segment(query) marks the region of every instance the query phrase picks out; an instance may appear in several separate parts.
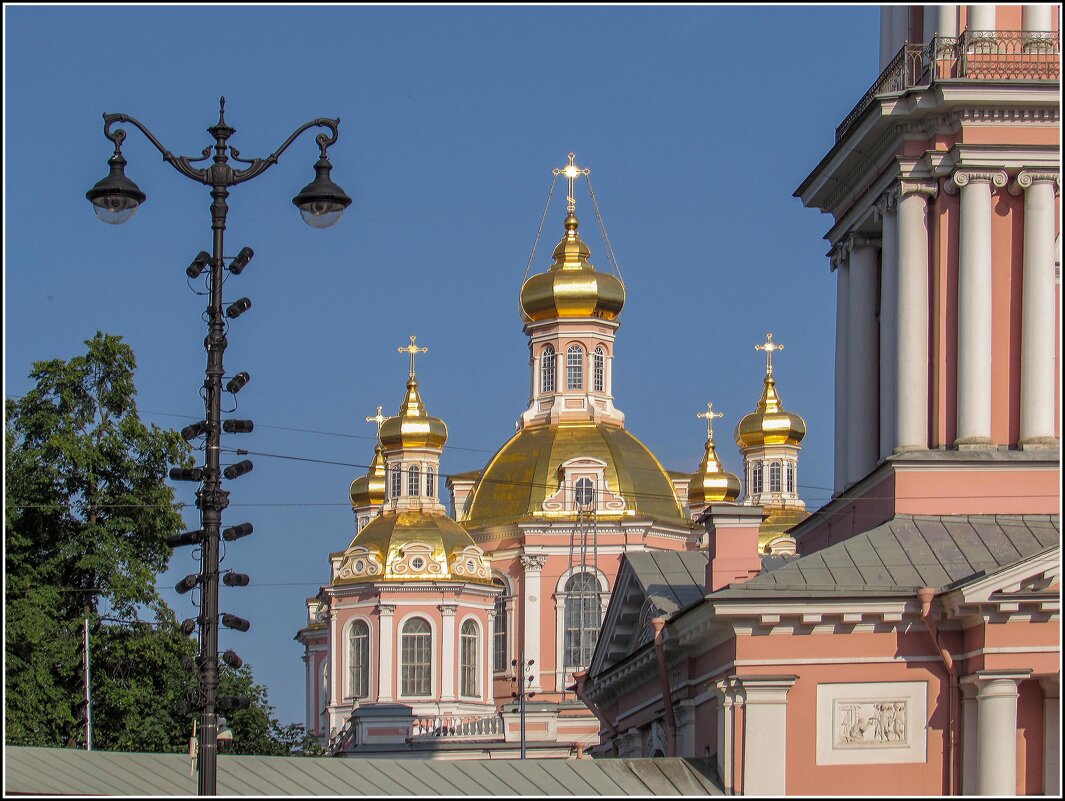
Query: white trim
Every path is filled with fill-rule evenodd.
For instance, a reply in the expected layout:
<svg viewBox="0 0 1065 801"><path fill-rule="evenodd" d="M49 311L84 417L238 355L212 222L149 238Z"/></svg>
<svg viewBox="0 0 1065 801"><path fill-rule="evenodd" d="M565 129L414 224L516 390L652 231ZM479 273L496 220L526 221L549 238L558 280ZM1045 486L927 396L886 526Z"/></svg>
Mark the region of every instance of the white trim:
<svg viewBox="0 0 1065 801"><path fill-rule="evenodd" d="M350 682L351 666L350 662L351 656L350 639L351 629L357 621L367 624L367 660L366 664L367 676L367 692L365 698L369 699L374 697L375 688L375 672L373 668L374 644L374 635L375 629L371 618L359 615L355 615L346 622L343 628L342 639L343 678L341 683L343 688L341 700L345 702L352 700L354 696Z"/></svg>
<svg viewBox="0 0 1065 801"><path fill-rule="evenodd" d="M395 625L396 636L394 645L396 657L394 666L395 676L395 688L394 697L397 701L424 702L428 700L439 700L439 688L437 678L438 671L443 668L441 656L438 652L438 645L440 641L440 634L437 622L433 616L423 611L409 613L399 619ZM414 618L420 618L426 621L430 627L430 657L432 661L430 665L430 691L429 695L408 696L403 694L402 670L403 666L403 647L404 627L408 621Z"/></svg>
<svg viewBox="0 0 1065 801"><path fill-rule="evenodd" d="M561 664L565 658L565 610L566 600L570 593L564 590L567 581L577 573L588 572L594 575L599 586L600 620L600 634L602 634L602 627L611 595L609 579L605 573L594 565L581 564L572 567L563 572L556 583L556 589L552 596L555 604L556 619L555 632L555 653L556 671L540 671L545 675L553 675L555 679L555 690L560 692L564 689L561 685L566 683L567 667L576 667ZM559 675L563 676L561 682L557 680Z"/></svg>
<svg viewBox="0 0 1065 801"><path fill-rule="evenodd" d="M473 621L477 631L477 651L480 659L483 659L483 650L481 646L484 641L485 626L482 621L473 614L468 613L457 621L456 629L458 644L458 678L456 690L456 698L460 701L477 701L484 702L486 685L486 672L484 663L477 665L477 692L474 696L465 695L462 691L462 662L463 658L462 641L462 629L467 621Z"/></svg>

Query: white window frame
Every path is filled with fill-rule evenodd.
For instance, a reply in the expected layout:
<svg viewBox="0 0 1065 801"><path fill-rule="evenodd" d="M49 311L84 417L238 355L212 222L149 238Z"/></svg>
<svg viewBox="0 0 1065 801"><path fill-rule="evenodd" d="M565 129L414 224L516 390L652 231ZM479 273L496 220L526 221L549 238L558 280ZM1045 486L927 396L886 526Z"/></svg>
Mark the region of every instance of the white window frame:
<svg viewBox="0 0 1065 801"><path fill-rule="evenodd" d="M600 629L604 619L611 592L609 580L605 573L592 565L577 565L563 572L556 584L554 596L556 615L556 649L557 661L555 673L557 680L556 689L566 682L572 680L572 674L563 676L564 669L572 670L574 666L563 666L564 657L565 603L568 594L565 589L566 583L575 573L586 572L593 574L599 584L600 592L599 596L600 606Z"/></svg>
<svg viewBox="0 0 1065 801"><path fill-rule="evenodd" d="M541 393L551 393L556 391L556 353L552 345L547 345L541 354Z"/></svg>
<svg viewBox="0 0 1065 801"><path fill-rule="evenodd" d="M566 355L566 390L584 390L585 353L584 348L580 344L574 343L567 348Z"/></svg>
<svg viewBox="0 0 1065 801"><path fill-rule="evenodd" d="M370 698L373 691L372 683L373 675L373 651L372 647L373 633L372 621L362 616L355 616L346 624L344 640L346 644L345 655L345 699L362 698ZM352 642L352 633L356 625L362 623L366 628L366 696L356 696L353 685Z"/></svg>
<svg viewBox="0 0 1065 801"><path fill-rule="evenodd" d="M597 346L593 353L593 390L599 392L605 392L606 376L606 358L605 349L601 346Z"/></svg>
<svg viewBox="0 0 1065 801"><path fill-rule="evenodd" d="M421 494L421 472L418 465L410 465L407 470L407 495L411 497L419 497Z"/></svg>
<svg viewBox="0 0 1065 801"><path fill-rule="evenodd" d="M761 495L764 487L763 467L761 462L757 462L752 465L751 472L751 495Z"/></svg>
<svg viewBox="0 0 1065 801"><path fill-rule="evenodd" d="M435 469L431 466L427 466L425 470L426 490L426 497L433 498L435 497Z"/></svg>
<svg viewBox="0 0 1065 801"><path fill-rule="evenodd" d="M459 651L459 693L460 697L472 699L480 699L482 682L480 661L481 651L481 633L483 628L478 620L473 617L467 617L460 622L458 639ZM472 668L473 692L467 694L465 684L466 676L469 671L469 667L466 663L465 643L469 636L465 632L467 625L472 625L474 629L472 654L474 661Z"/></svg>
<svg viewBox="0 0 1065 801"><path fill-rule="evenodd" d="M400 497L402 490L402 469L401 465L397 464L392 466L391 470L390 483L389 487L390 491L390 498L393 499Z"/></svg>
<svg viewBox="0 0 1065 801"><path fill-rule="evenodd" d="M780 461L772 461L769 466L769 490L773 493L780 493L782 490L782 466Z"/></svg>
<svg viewBox="0 0 1065 801"><path fill-rule="evenodd" d="M400 620L397 630L398 634L397 641L397 697L404 699L421 700L438 697L436 660L438 656L436 650L438 639L435 621L422 612L413 612ZM422 620L429 625L429 680L430 690L428 694L409 695L405 693L403 670L405 662L404 657L403 640L407 624L416 618Z"/></svg>

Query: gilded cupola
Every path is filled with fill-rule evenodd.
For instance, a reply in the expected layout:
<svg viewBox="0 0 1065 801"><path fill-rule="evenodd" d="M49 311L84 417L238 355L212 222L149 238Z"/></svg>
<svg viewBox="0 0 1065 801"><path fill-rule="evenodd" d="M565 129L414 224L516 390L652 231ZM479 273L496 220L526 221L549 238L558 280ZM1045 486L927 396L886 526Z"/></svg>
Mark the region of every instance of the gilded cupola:
<svg viewBox="0 0 1065 801"><path fill-rule="evenodd" d="M397 415L386 419L381 426L379 436L381 444L385 451L419 447L442 448L447 439L447 427L443 420L429 415L420 395L414 369L414 358L417 353L427 351L423 348L416 348L415 339L412 335L410 345L398 349L411 355L411 363L406 394Z"/></svg>
<svg viewBox="0 0 1065 801"><path fill-rule="evenodd" d="M735 429L735 440L741 449L763 445L774 445L779 444L798 445L806 434L806 424L802 417L797 414L785 411L781 400L777 392L775 380L772 375L772 352L783 349L783 346L772 342L772 335L768 334L766 344L756 346L757 349L767 351L767 370L761 397L754 411L743 418Z"/></svg>
<svg viewBox="0 0 1065 801"><path fill-rule="evenodd" d="M741 491L741 485L738 476L725 470L716 452L711 421L724 415L712 410L712 403L708 403L706 412L697 415L707 419L707 439L703 458L689 482L688 499L690 507L704 506L711 503L736 501Z"/></svg>
<svg viewBox="0 0 1065 801"><path fill-rule="evenodd" d="M356 508L373 505L379 506L384 503L386 489L385 485L386 477L382 447L379 442L376 447L373 459L369 467L368 473L355 479L351 484L349 494L352 506Z"/></svg>

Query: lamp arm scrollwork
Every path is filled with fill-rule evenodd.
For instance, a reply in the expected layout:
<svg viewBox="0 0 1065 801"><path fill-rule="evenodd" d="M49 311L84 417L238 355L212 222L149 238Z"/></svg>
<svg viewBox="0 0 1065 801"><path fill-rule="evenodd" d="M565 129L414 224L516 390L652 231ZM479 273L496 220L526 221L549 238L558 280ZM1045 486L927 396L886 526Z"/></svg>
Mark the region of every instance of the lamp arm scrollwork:
<svg viewBox="0 0 1065 801"><path fill-rule="evenodd" d="M126 135L126 131L120 128L112 131L112 126L117 123L128 123L137 127L163 156L163 160L168 163L180 173L193 180L206 184L211 184L210 170L196 168L191 165L193 161L203 160L209 156L210 147L204 148L199 159L174 155L149 131L145 125L136 119L126 114L110 114L104 113L104 135L115 144L115 152L118 153Z"/></svg>
<svg viewBox="0 0 1065 801"><path fill-rule="evenodd" d="M325 127L330 129L331 134L323 133L318 134L315 139L324 158L328 147L337 142L339 119L319 118L304 124L291 134L285 142L276 150L265 158L254 158L250 160L239 158L239 153L234 148L232 152L235 160L250 165L247 169L234 171L232 184L239 184L254 178L276 163L283 152L305 131L313 127Z"/></svg>

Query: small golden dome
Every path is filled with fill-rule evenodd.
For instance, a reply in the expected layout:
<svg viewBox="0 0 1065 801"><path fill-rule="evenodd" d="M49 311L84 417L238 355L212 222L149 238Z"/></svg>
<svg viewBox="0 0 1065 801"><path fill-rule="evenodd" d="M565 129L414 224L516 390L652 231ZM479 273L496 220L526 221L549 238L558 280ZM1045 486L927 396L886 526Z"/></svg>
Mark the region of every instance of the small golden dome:
<svg viewBox="0 0 1065 801"><path fill-rule="evenodd" d="M564 221L565 234L553 252L554 262L547 272L534 275L527 280L522 287L519 301L522 318L526 322L555 318L594 317L610 320L617 319L624 305L626 292L621 281L612 274L598 272L588 261L590 251L577 232L579 220L571 211Z"/></svg>
<svg viewBox="0 0 1065 801"><path fill-rule="evenodd" d="M742 448L764 445L784 444L791 445L798 445L806 434L806 423L800 415L785 411L775 386L775 379L770 375L766 375L763 392L754 412L745 416L736 427L734 436L737 444Z"/></svg>
<svg viewBox="0 0 1065 801"><path fill-rule="evenodd" d="M386 474L384 466L383 450L379 442L375 449L375 453L367 474L357 478L351 483L349 494L352 507L362 507L370 505L382 505L385 499L386 489Z"/></svg>
<svg viewBox="0 0 1065 801"><path fill-rule="evenodd" d="M385 420L380 429L380 442L385 450L391 450L410 447L428 447L441 448L447 440L447 427L443 420L429 415L420 396L416 378L412 375L406 384L407 392L398 415Z"/></svg>
<svg viewBox="0 0 1065 801"><path fill-rule="evenodd" d="M725 470L717 454L712 435L706 441L704 456L697 469L690 479L688 493L688 501L690 506L721 502L734 502L738 497L741 490L740 480L736 475Z"/></svg>

